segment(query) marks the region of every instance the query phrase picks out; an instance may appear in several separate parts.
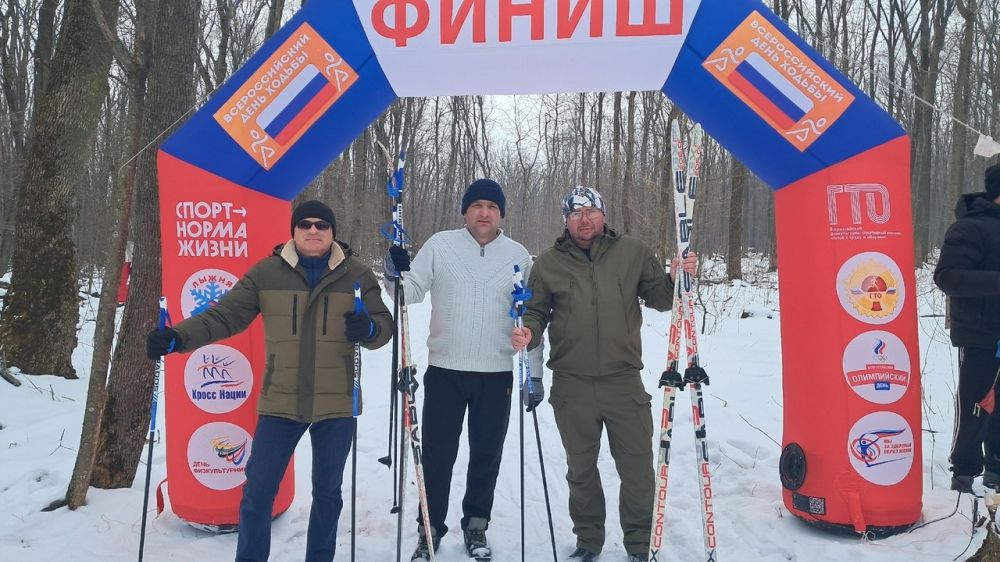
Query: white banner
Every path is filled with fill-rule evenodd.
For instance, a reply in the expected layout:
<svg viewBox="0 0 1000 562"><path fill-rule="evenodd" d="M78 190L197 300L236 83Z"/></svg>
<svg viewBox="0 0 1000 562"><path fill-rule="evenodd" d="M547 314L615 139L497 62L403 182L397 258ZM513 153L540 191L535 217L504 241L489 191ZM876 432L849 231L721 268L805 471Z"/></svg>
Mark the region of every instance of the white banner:
<svg viewBox="0 0 1000 562"><path fill-rule="evenodd" d="M531 94L594 91L657 90L662 87L676 59L701 0L354 0L355 6L377 58L397 96L427 96L483 94Z"/></svg>

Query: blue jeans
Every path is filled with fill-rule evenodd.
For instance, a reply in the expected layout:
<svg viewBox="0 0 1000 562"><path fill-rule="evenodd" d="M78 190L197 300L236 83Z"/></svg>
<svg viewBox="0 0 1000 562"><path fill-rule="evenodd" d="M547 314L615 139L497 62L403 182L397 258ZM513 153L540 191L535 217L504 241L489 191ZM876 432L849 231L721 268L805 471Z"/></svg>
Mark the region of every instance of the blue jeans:
<svg viewBox="0 0 1000 562"><path fill-rule="evenodd" d="M239 531L236 562L265 562L269 557L272 515L273 507L280 483L296 446L304 432L309 429L313 451L312 478L313 498L307 536L305 562L332 562L335 552L338 520L343 504L341 489L344 469L351 446L354 418L338 418L324 420L310 424L278 417L261 415L257 422L240 508Z"/></svg>

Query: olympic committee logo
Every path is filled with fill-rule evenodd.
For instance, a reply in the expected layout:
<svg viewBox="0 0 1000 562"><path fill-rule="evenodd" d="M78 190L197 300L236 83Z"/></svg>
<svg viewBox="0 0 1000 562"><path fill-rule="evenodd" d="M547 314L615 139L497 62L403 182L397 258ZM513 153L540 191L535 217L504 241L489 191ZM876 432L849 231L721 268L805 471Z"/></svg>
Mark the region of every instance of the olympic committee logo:
<svg viewBox="0 0 1000 562"><path fill-rule="evenodd" d="M846 381L854 392L869 402L880 404L887 404L895 402L904 395L909 386L911 377L911 368L908 350L900 339L888 331L874 330L857 335L845 348L842 365Z"/></svg>
<svg viewBox="0 0 1000 562"><path fill-rule="evenodd" d="M196 430L189 440L187 453L189 469L199 482L208 488L216 490L228 490L242 485L245 480L245 470L252 448L252 437L242 428L233 424L224 422L214 422L205 425Z"/></svg>
<svg viewBox="0 0 1000 562"><path fill-rule="evenodd" d="M901 272L897 264L887 255L877 252L863 252L852 257L843 264L838 272L836 289L841 305L852 317L869 324L886 324L898 317L905 301L905 293Z"/></svg>
<svg viewBox="0 0 1000 562"><path fill-rule="evenodd" d="M904 418L893 412L881 411L867 415L854 424L848 436L848 452L850 461L856 472L866 480L878 485L889 486L900 482L910 473L915 453L915 445L913 435L909 425Z"/></svg>

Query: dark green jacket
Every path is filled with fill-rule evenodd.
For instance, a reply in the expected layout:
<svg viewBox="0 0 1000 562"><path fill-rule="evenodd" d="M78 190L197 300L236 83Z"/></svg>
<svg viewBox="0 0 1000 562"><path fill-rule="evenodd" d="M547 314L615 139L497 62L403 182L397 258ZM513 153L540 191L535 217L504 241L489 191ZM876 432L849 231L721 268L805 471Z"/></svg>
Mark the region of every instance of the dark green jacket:
<svg viewBox="0 0 1000 562"><path fill-rule="evenodd" d="M570 238L567 231L549 248L537 257L529 281L533 296L527 304L524 323L532 332L531 350L541 342L542 333L548 326L551 349L547 365L552 371L598 377L642 370L640 329L642 322L639 299L648 307L662 311L672 306L674 284L651 249L638 239L620 235L605 226L605 233L594 241L589 257Z"/></svg>
<svg viewBox="0 0 1000 562"><path fill-rule="evenodd" d="M267 359L258 406L258 413L309 422L330 418L349 417L353 414L353 346L345 337L345 313L354 310L353 285L360 280L363 302L376 326L374 336L361 345L373 350L389 342L393 332L393 320L381 297L381 290L369 266L351 256L351 248L341 243L333 243L328 270L311 290L292 242L275 248L274 254L260 261L213 307L174 326L179 335L179 351L190 351L215 341L227 338L246 329L259 314L263 318Z"/></svg>

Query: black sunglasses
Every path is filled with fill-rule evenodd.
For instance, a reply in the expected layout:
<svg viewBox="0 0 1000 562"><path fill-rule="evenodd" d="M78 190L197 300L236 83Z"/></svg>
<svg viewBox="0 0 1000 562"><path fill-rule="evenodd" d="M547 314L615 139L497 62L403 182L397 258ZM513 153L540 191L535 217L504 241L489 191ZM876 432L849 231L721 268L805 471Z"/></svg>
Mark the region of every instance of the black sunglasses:
<svg viewBox="0 0 1000 562"><path fill-rule="evenodd" d="M331 225L329 222L321 220L315 221L311 221L306 219L302 219L295 224L296 228L306 231L313 227L320 231L325 231L330 229Z"/></svg>

